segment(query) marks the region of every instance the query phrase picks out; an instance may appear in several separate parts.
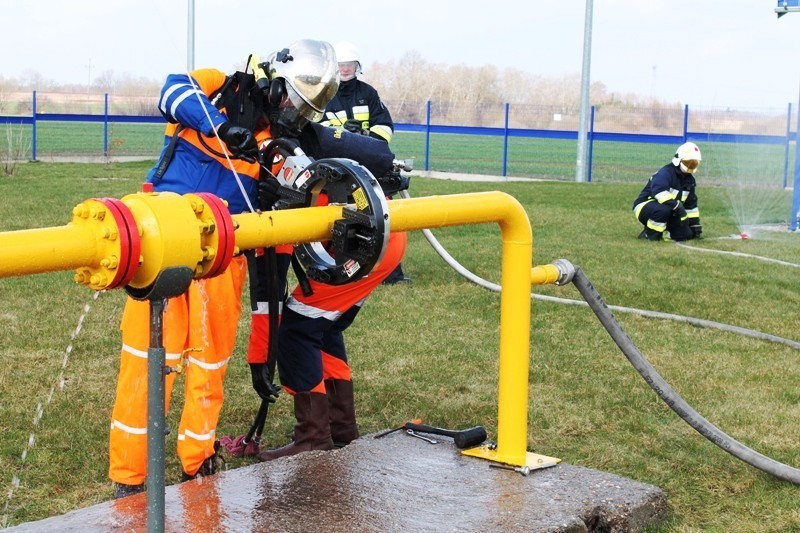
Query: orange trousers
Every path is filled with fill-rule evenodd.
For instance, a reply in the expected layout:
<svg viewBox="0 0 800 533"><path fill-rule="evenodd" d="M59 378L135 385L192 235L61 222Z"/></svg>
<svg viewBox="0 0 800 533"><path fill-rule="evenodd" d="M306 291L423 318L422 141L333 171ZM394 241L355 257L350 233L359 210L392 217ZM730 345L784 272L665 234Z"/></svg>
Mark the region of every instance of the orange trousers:
<svg viewBox="0 0 800 533"><path fill-rule="evenodd" d="M243 256L237 256L223 273L213 278L193 281L185 294L167 300L163 319L163 343L166 353L166 364L175 368L182 360L184 364L185 400L178 431L177 451L185 473L194 475L206 459L214 454L215 431L223 401L223 381L235 344L237 327L241 312L241 298L246 275L246 262ZM149 342L150 302L128 298L121 322L122 346L116 398L111 421L109 478L116 482L131 485L143 484L146 477L147 449L147 360ZM176 374L172 372L165 377L165 406L168 410Z"/></svg>

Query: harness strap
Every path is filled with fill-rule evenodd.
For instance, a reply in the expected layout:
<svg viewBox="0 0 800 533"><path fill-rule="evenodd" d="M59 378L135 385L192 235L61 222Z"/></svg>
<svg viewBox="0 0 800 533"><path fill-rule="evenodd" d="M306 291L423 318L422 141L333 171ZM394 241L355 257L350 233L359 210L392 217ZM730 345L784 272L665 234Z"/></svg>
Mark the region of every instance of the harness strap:
<svg viewBox="0 0 800 533"><path fill-rule="evenodd" d="M308 297L313 294L313 289L311 288L309 280L305 271L297 258L296 254L292 254L291 263L299 285L304 296Z"/></svg>
<svg viewBox="0 0 800 533"><path fill-rule="evenodd" d="M179 123L167 147L162 154L153 177L156 179L161 179L174 156L174 154L179 134L183 129L183 125Z"/></svg>

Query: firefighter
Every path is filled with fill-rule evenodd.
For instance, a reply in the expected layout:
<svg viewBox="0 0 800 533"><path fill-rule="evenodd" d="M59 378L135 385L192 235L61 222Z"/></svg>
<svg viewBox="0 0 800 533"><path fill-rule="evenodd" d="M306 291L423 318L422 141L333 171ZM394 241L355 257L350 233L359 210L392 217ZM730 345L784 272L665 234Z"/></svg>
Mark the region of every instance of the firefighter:
<svg viewBox="0 0 800 533"><path fill-rule="evenodd" d="M327 450L349 444L359 436L355 410L353 381L344 340L344 332L351 325L370 293L390 275L400 262L406 247L406 233L391 233L382 259L369 274L357 281L341 285L332 285L306 279L307 291L300 282L283 305L276 341L276 352L280 383L293 400L296 422L291 443L281 448L258 453L258 460L266 461L311 450ZM394 155L384 141L316 124L310 124L296 137L306 154L316 159L323 157L342 157L356 160L378 177L391 171ZM261 210L269 210L276 198L270 180L262 180L260 187ZM247 357L253 356L259 353L252 349ZM266 361L263 347L260 358ZM288 259L278 263L288 265Z"/></svg>
<svg viewBox="0 0 800 533"><path fill-rule="evenodd" d="M696 185L695 175L702 159L700 150L695 143L687 142L678 147L671 162L660 169L652 176L633 203L633 212L638 221L645 226L638 238L654 241L668 240L681 241L703 238L698 205L698 199L695 191Z"/></svg>
<svg viewBox="0 0 800 533"><path fill-rule="evenodd" d="M340 41L334 45L339 68L340 84L337 94L327 106L322 124L326 126L341 127L353 132L390 142L394 131L393 121L390 113L381 100L376 88L357 78L362 72L359 51L352 42ZM401 263L383 283L385 284L411 283L412 279L405 275Z"/></svg>
<svg viewBox="0 0 800 533"><path fill-rule="evenodd" d="M351 42L342 41L334 45L339 68L340 84L337 94L327 105L324 118L320 124L326 126L343 127L349 131L366 135L389 142L392 138L394 130L393 121L390 113L381 100L377 91L374 87L357 78L362 71L359 52Z"/></svg>
<svg viewBox="0 0 800 533"><path fill-rule="evenodd" d="M259 79L247 70L228 76L215 69L197 70L187 74L170 74L162 90L158 108L168 122L161 158L146 178L156 190L180 193L209 192L227 201L231 214L252 210L257 201L258 180L262 172L256 160L258 145L271 138L297 132L310 121L318 121L325 106L339 87L333 47L325 41L299 40L274 56L270 77ZM215 450L215 431L223 400L223 381L234 346L246 271L245 259L238 255L221 275L208 279L194 280L185 294L168 299L163 318L163 342L169 367L184 362L185 401L177 434L177 452L182 465L182 481L217 472L219 460ZM144 491L147 439L147 354L149 343L149 302L128 298L121 322L122 348L116 398L111 421L109 476L115 485L115 498ZM166 375L166 404L167 408L176 373ZM254 388L264 386L254 373Z"/></svg>

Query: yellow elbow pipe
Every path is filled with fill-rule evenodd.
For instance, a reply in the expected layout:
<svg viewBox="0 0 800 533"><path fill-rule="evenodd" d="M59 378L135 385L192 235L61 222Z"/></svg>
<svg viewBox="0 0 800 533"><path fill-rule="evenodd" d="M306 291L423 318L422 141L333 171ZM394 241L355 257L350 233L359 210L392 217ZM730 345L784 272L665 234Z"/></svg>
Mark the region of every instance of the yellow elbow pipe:
<svg viewBox="0 0 800 533"><path fill-rule="evenodd" d="M76 268L75 280L96 289L129 285L135 288L147 287L164 268L187 265L200 277L212 275L225 267L233 253L246 249L326 240L330 238L333 223L341 217L342 206L317 207L230 216L221 201L208 195L186 195L182 197L171 193L143 192L127 196L120 201L110 199L88 200L73 209L74 221L63 227L0 233L0 278ZM389 202L389 224L393 232L492 222L499 223L502 235L501 314L498 397L497 447L467 450L463 453L509 464L535 466L559 460L526 453L529 362L530 284L555 282L559 275L553 265L530 268L533 242L530 223L523 207L510 195L498 191L441 196L399 199Z"/></svg>

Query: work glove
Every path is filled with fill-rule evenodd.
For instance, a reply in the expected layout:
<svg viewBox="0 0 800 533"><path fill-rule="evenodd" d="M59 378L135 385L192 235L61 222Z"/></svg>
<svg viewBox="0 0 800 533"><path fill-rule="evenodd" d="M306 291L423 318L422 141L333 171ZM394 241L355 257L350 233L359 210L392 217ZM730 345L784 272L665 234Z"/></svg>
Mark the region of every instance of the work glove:
<svg viewBox="0 0 800 533"><path fill-rule="evenodd" d="M248 129L237 126L232 126L230 123L226 122L219 126L217 132L219 136L225 143L233 155L238 157L243 156L254 158L257 152L257 145L252 133Z"/></svg>
<svg viewBox="0 0 800 533"><path fill-rule="evenodd" d="M280 190L281 186L275 178L267 177L263 177L258 184L258 195L259 207L261 211L269 211L280 198Z"/></svg>
<svg viewBox="0 0 800 533"><path fill-rule="evenodd" d="M260 398L271 403L275 403L278 397L280 388L273 383L267 363L249 363L252 377L253 387Z"/></svg>
<svg viewBox="0 0 800 533"><path fill-rule="evenodd" d="M687 212L682 202L678 201L676 205L673 209L675 215L679 217L681 221L687 218Z"/></svg>
<svg viewBox="0 0 800 533"><path fill-rule="evenodd" d="M368 131L363 129L361 121L354 119L349 119L344 123L343 128L349 132L364 135L368 135L369 133Z"/></svg>

